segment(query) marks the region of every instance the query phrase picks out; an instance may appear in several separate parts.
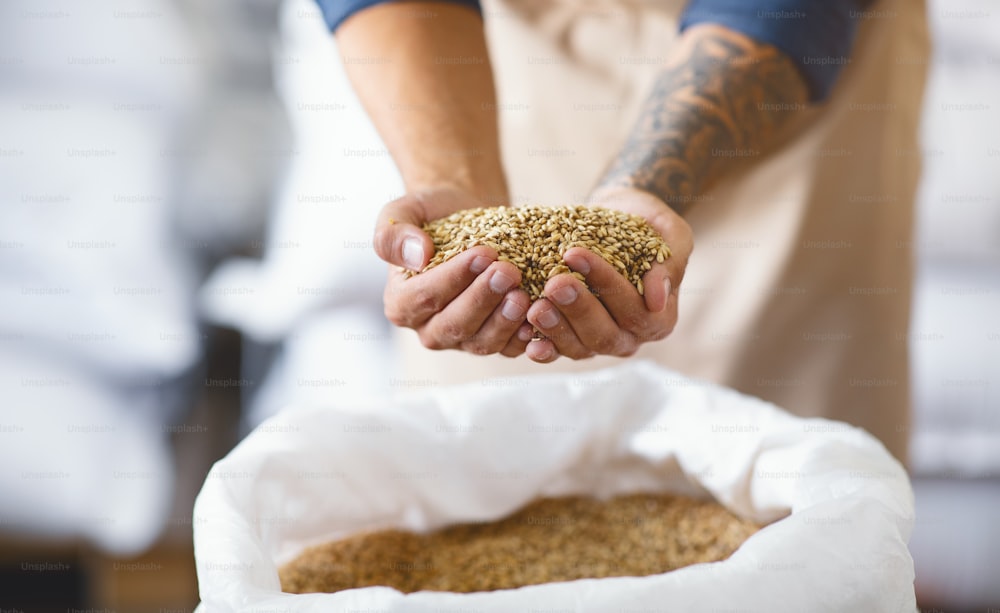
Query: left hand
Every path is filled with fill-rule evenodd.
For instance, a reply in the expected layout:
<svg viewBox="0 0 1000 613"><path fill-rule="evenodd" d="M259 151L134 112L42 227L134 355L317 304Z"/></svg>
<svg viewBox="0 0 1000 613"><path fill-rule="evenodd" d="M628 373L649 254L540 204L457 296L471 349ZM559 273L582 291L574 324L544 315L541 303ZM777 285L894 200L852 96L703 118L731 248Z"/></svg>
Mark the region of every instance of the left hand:
<svg viewBox="0 0 1000 613"><path fill-rule="evenodd" d="M414 271L422 270L434 253L433 240L421 229L426 222L444 217L454 212L483 205L465 189L449 186L440 186L405 195L386 205L379 216L373 243L380 258L391 264L383 298L385 316L395 325L414 329L425 347L432 349L459 349L478 355L500 353L509 357L520 356L532 335L531 326L525 323L526 312L530 305L529 293L519 288L521 274L512 263L497 261L497 252L486 246L475 247L428 271L407 279L401 267Z"/></svg>
<svg viewBox="0 0 1000 613"><path fill-rule="evenodd" d="M643 276L644 295L613 267L596 254L585 248L572 248L563 255L568 268L585 276L587 287L570 274L560 274L548 280L544 289L544 297L531 304L526 319L546 337L529 343L524 352L533 360L540 363L552 362L561 355L573 359L581 359L598 355L629 356L634 354L642 343L664 339L673 331L678 315L678 293L693 246L693 237L690 225L664 202L648 192L633 188L615 187L597 191L592 198L592 204L642 216L661 235L672 253L664 263L656 264Z"/></svg>

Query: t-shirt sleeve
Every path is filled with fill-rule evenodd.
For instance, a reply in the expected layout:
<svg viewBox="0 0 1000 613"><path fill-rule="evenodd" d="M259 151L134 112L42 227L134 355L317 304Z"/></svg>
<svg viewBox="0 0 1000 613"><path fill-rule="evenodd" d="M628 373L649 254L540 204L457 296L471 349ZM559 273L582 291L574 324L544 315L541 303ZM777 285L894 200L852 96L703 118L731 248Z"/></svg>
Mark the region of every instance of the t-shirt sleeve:
<svg viewBox="0 0 1000 613"><path fill-rule="evenodd" d="M399 0L316 0L323 15L325 21L331 31L335 31L340 24L355 13L369 7ZM441 0L449 3L467 6L481 12L480 0Z"/></svg>
<svg viewBox="0 0 1000 613"><path fill-rule="evenodd" d="M859 21L866 17L871 0L689 0L680 22L681 30L698 23L714 23L742 33L758 41L770 44L784 52L798 67L809 89L811 101L821 101L827 97L843 67L850 61L850 54Z"/></svg>

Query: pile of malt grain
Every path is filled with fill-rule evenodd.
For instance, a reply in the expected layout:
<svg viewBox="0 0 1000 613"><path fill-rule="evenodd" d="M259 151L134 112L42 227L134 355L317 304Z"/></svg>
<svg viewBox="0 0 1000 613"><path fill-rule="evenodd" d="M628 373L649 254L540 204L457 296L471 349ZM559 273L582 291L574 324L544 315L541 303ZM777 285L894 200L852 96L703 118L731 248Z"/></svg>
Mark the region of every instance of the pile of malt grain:
<svg viewBox="0 0 1000 613"><path fill-rule="evenodd" d="M571 272L562 259L563 254L572 247L583 247L591 250L613 266L643 294L642 277L654 262L663 262L671 253L660 235L641 217L612 209L578 206L553 207L525 206L468 209L429 223L423 228L433 239L436 250L425 271L438 265L475 246L485 245L497 250L500 260L513 263L522 272L522 285L533 301L542 296L545 282L554 275ZM582 281L582 275L572 273Z"/></svg>
<svg viewBox="0 0 1000 613"><path fill-rule="evenodd" d="M590 498L576 497L538 500L506 518L489 523L456 525L423 535L391 529L369 533L311 548L280 569L281 588L288 593L329 592L368 586L389 586L406 593L424 590L456 592L490 591L558 581L619 576L643 576L662 573L689 565L726 559L759 527L732 514L717 503L678 496L638 494L601 501Z"/></svg>

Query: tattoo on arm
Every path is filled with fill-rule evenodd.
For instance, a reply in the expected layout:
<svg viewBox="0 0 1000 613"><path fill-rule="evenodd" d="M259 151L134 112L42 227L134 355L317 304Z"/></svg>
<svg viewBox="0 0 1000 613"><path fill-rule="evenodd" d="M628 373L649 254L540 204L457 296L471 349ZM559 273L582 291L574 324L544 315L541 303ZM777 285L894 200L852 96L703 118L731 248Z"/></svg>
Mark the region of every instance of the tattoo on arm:
<svg viewBox="0 0 1000 613"><path fill-rule="evenodd" d="M779 50L718 26L705 26L688 29L669 65L660 73L625 144L599 183L599 187L632 187L652 193L683 214L694 198L703 193L729 169L741 160L759 155L769 144L776 132L805 107L808 95L805 83L790 59Z"/></svg>

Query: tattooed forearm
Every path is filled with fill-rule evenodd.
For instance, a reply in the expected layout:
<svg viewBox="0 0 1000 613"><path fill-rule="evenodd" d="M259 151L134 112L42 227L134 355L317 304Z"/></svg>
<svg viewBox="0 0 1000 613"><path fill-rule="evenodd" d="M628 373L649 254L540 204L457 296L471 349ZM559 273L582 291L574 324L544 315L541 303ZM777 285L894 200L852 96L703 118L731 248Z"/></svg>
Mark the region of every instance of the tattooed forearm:
<svg viewBox="0 0 1000 613"><path fill-rule="evenodd" d="M767 148L776 132L803 108L808 96L806 85L793 64L782 52L719 26L695 26L685 32L667 67L660 74L626 143L601 180L599 187L633 187L652 193L683 214L695 197L703 193L740 160L758 155Z"/></svg>

